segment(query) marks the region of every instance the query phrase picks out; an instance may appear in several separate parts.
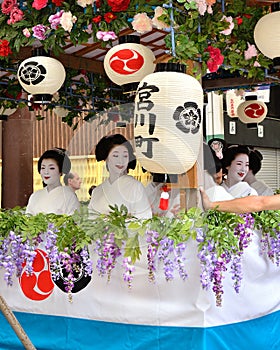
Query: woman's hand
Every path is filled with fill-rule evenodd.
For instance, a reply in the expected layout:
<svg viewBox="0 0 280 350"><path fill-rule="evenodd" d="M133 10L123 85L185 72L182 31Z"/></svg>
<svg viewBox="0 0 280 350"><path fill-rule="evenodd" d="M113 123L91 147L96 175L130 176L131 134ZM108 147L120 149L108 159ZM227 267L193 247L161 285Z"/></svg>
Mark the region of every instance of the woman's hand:
<svg viewBox="0 0 280 350"><path fill-rule="evenodd" d="M207 210L212 209L212 203L209 198L205 191L201 186L200 189L198 190L200 190L202 202L204 210Z"/></svg>

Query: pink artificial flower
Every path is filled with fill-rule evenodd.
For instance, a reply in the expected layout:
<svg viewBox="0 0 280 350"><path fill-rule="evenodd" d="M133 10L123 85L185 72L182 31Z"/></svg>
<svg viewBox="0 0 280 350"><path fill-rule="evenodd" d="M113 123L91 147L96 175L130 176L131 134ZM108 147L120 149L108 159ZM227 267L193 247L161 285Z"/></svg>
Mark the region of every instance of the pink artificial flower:
<svg viewBox="0 0 280 350"><path fill-rule="evenodd" d="M256 57L257 55L257 50L254 44L252 46L250 43L246 43L248 44L248 49L244 51L244 54L245 60L248 60L252 58L252 57Z"/></svg>
<svg viewBox="0 0 280 350"><path fill-rule="evenodd" d="M199 14L203 16L205 14L207 7L207 5L206 0L195 0L195 2L196 2Z"/></svg>
<svg viewBox="0 0 280 350"><path fill-rule="evenodd" d="M15 8L14 6L10 13L10 17L7 22L9 24L13 24L22 20L24 16L23 10L22 12L16 5Z"/></svg>
<svg viewBox="0 0 280 350"><path fill-rule="evenodd" d="M229 23L229 27L226 29L220 32L222 34L226 35L230 35L234 27L234 24L233 19L230 15L229 17L223 16L221 20L221 21L225 21Z"/></svg>
<svg viewBox="0 0 280 350"><path fill-rule="evenodd" d="M24 28L22 32L25 37L29 38L31 35L31 34L28 28L25 28L25 30Z"/></svg>
<svg viewBox="0 0 280 350"><path fill-rule="evenodd" d="M69 11L67 12L63 12L62 16L61 17L60 23L62 27L65 31L71 32L73 25L77 20L77 17L72 15L73 14Z"/></svg>
<svg viewBox="0 0 280 350"><path fill-rule="evenodd" d="M41 9L46 7L47 6L48 0L34 0L33 5L32 3L32 7L36 9L37 10L41 10Z"/></svg>
<svg viewBox="0 0 280 350"><path fill-rule="evenodd" d="M160 30L169 28L170 26L165 23L162 21L158 20L158 16L159 17L162 15L167 13L167 11L161 7L159 6L157 6L154 11L155 13L154 17L152 19L152 23L154 27Z"/></svg>
<svg viewBox="0 0 280 350"><path fill-rule="evenodd" d="M64 12L64 10L62 10L58 12L54 15L51 15L48 20L51 26L51 28L56 30L60 24L62 15Z"/></svg>
<svg viewBox="0 0 280 350"><path fill-rule="evenodd" d="M45 40L46 38L46 32L49 28L41 24L40 24L38 25L37 25L32 28L33 34L34 37L40 40Z"/></svg>
<svg viewBox="0 0 280 350"><path fill-rule="evenodd" d="M3 14L7 14L6 15L10 13L14 6L16 6L16 0L4 0L1 5L1 9Z"/></svg>
<svg viewBox="0 0 280 350"><path fill-rule="evenodd" d="M256 67L260 67L262 66L258 63L260 62L255 61L253 66Z"/></svg>
<svg viewBox="0 0 280 350"><path fill-rule="evenodd" d="M141 34L143 34L152 30L152 24L153 26L152 20L148 17L146 13L139 13L134 16L132 23L131 23L134 30Z"/></svg>
<svg viewBox="0 0 280 350"><path fill-rule="evenodd" d="M106 41L113 40L117 39L117 34L116 36L115 32L111 31L105 32L107 31L98 31L96 34L97 39L99 40Z"/></svg>

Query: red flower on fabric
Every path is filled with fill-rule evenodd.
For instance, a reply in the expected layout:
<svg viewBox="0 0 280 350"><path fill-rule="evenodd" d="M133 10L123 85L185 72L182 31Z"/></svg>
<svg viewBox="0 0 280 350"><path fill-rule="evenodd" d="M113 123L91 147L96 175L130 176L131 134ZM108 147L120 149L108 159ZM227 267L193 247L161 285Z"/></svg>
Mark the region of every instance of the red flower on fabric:
<svg viewBox="0 0 280 350"><path fill-rule="evenodd" d="M1 5L1 9L3 14L9 14L13 8L15 5L16 7L16 0L4 0Z"/></svg>
<svg viewBox="0 0 280 350"><path fill-rule="evenodd" d="M99 15L95 17L92 19L92 23L93 22L97 24L100 23L102 18L101 15Z"/></svg>
<svg viewBox="0 0 280 350"><path fill-rule="evenodd" d="M107 23L111 23L113 20L117 18L118 17L111 12L107 12L109 13L105 13L104 18Z"/></svg>
<svg viewBox="0 0 280 350"><path fill-rule="evenodd" d="M209 52L210 56L209 60L207 62L207 66L210 72L216 72L221 64L222 64L224 60L224 56L221 53L220 49L210 46L208 46L208 47L205 51Z"/></svg>
<svg viewBox="0 0 280 350"><path fill-rule="evenodd" d="M126 11L130 3L130 0L107 0L108 5L111 7L113 12L117 12Z"/></svg>
<svg viewBox="0 0 280 350"><path fill-rule="evenodd" d="M62 6L63 0L52 0L52 4L53 3L58 7Z"/></svg>
<svg viewBox="0 0 280 350"><path fill-rule="evenodd" d="M9 46L9 42L6 40L0 40L0 56L5 57L12 53L12 52Z"/></svg>
<svg viewBox="0 0 280 350"><path fill-rule="evenodd" d="M41 9L46 7L48 2L48 0L34 0L33 5L32 3L32 8L35 8L37 10L41 10Z"/></svg>

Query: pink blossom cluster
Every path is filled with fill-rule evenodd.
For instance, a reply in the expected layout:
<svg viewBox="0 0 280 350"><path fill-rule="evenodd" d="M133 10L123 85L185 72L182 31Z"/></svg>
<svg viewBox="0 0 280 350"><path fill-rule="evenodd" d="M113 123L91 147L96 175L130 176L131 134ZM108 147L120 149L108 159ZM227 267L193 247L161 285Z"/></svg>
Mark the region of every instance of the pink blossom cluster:
<svg viewBox="0 0 280 350"><path fill-rule="evenodd" d="M9 19L7 21L8 24L13 24L22 20L24 16L23 11L20 10L17 4L17 1L15 0L3 0L2 4L1 5L1 9L3 14L9 15Z"/></svg>

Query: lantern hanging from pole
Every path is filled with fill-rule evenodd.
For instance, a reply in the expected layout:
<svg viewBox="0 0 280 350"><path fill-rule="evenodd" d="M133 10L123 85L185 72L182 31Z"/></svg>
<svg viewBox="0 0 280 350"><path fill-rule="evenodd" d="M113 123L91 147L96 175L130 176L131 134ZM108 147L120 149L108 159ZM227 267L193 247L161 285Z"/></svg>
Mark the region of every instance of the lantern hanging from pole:
<svg viewBox="0 0 280 350"><path fill-rule="evenodd" d="M256 44L258 48L264 55L273 60L274 68L280 69L280 2L271 4L271 10L272 12L262 17L257 23L254 30L254 39Z"/></svg>
<svg viewBox="0 0 280 350"><path fill-rule="evenodd" d="M257 96L253 95L250 95L245 97L245 101L240 104L237 109L237 113L239 118L241 122L247 124L248 128L252 128L257 127L257 123L258 124L264 120L267 114L267 107L265 103L257 100Z"/></svg>
<svg viewBox="0 0 280 350"><path fill-rule="evenodd" d="M142 167L153 173L180 174L184 173L193 167L198 157L202 139L203 90L200 83L193 77L185 74L185 66L180 64L170 63L161 63L157 65L156 72L147 76L139 83L135 98L134 129L135 144L136 156Z"/></svg>
<svg viewBox="0 0 280 350"><path fill-rule="evenodd" d="M140 37L135 35L124 35L119 38L119 44L111 48L107 53L104 59L104 69L111 81L118 85L123 86L137 83L150 73L154 72L155 66L155 57L152 51L147 47L141 44L140 43Z"/></svg>
<svg viewBox="0 0 280 350"><path fill-rule="evenodd" d="M54 93L58 91L61 87L64 82L66 74L64 67L61 62L53 58L43 55L42 54L42 50L39 50L38 55L33 57L28 58L21 63L18 69L17 75L19 82L25 91L33 95L33 102L43 104L50 103L52 99Z"/></svg>

